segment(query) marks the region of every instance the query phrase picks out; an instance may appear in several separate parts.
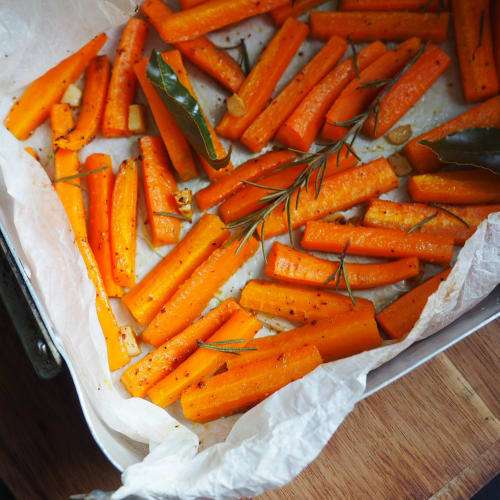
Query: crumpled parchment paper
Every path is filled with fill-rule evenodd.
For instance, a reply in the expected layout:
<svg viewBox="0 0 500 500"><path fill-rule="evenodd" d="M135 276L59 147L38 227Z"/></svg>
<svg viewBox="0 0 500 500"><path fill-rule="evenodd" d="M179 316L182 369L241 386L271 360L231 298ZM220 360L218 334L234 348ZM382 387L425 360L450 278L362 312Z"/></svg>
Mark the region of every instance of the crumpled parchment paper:
<svg viewBox="0 0 500 500"><path fill-rule="evenodd" d="M107 426L130 440L150 446L143 460L128 467L123 474L123 486L112 495L112 499L133 498L226 498L249 497L286 484L314 459L364 392L367 373L395 356L415 341L438 331L485 298L500 281L500 213L491 215L464 246L448 279L430 299L421 317L408 337L399 343L386 342L383 347L319 367L312 373L286 387L243 415L220 420L204 426L187 422L176 404L167 412L145 400L129 397L119 382L120 372L111 374L107 368L106 349L95 311L94 290L73 239L71 228L45 169L23 150L26 143L38 148L42 162L50 173L50 129L46 123L24 144L17 141L1 124L0 132L0 221L18 248L19 255L56 331L54 340L95 411ZM2 122L13 101L25 85L101 31L107 30L111 38L103 50L112 57L120 35L118 27L134 12L135 2L127 0L11 0L0 6L0 116ZM399 123L411 123L416 134L463 111L457 68L455 64ZM221 45L227 45L246 36L253 62L275 29L264 15L209 36ZM188 65L194 86L209 117L215 121L222 115L225 92L195 68ZM139 212L137 272L140 279L169 251L169 246L151 251L144 222L144 202L140 199ZM121 161L137 153L135 139L97 139L81 151L81 162L94 151L111 154L115 170ZM218 292L218 298L237 297L244 283L261 272L262 258L258 253ZM394 149L382 139L374 143L360 140L357 149L364 161L391 154ZM277 88L284 85L321 45L315 41L308 41L293 61ZM371 298L379 308L408 287L404 283L356 294ZM112 305L121 324L134 323L127 311L117 300ZM400 188L383 198L408 200L403 179ZM145 54L153 47L166 48L152 29ZM237 165L250 156L237 145L232 158ZM194 190L206 185L208 181L202 178L186 184ZM455 58L454 45L451 39L444 47ZM437 268L426 265L426 274L434 274ZM265 327L260 335L272 332Z"/></svg>

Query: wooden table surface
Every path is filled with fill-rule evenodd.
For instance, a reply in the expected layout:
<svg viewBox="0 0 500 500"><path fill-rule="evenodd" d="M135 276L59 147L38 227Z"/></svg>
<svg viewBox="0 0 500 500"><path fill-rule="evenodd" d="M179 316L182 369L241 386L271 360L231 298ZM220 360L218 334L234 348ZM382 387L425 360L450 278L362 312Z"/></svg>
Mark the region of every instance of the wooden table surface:
<svg viewBox="0 0 500 500"><path fill-rule="evenodd" d="M489 325L418 369L357 405L320 455L298 478L284 488L260 496L258 500L359 498L416 499L436 498L443 499L467 498L486 484L500 471L500 321ZM67 499L69 495L99 489L109 492L120 485L120 474L109 464L92 439L80 410L70 376L67 372L48 382L37 378L1 305L0 317L4 326L2 349L0 349L0 477L18 500Z"/></svg>

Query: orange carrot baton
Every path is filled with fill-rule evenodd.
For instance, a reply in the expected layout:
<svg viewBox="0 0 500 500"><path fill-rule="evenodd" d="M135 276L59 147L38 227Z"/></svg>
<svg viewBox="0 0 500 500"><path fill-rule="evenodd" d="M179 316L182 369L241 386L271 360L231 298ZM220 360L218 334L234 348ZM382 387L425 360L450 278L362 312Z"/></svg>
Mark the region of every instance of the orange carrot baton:
<svg viewBox="0 0 500 500"><path fill-rule="evenodd" d="M439 169L442 165L436 154L429 148L419 143L423 140L432 141L436 141L446 136L465 129L475 127L493 127L500 128L500 96L496 96L466 111L460 115L445 123L411 140L404 148L404 152L414 168L420 173L432 172Z"/></svg>
<svg viewBox="0 0 500 500"><path fill-rule="evenodd" d="M53 104L59 102L68 86L73 82L75 82L87 66L92 58L96 56L108 38L106 34L100 34L79 50L30 84L19 99L13 105L4 122L7 129L19 140L25 140L49 116Z"/></svg>
<svg viewBox="0 0 500 500"><path fill-rule="evenodd" d="M313 58L260 114L246 130L241 137L241 142L253 152L258 152L270 141L284 122L297 106L303 98L312 88L341 58L347 48L347 41L338 37L332 37Z"/></svg>
<svg viewBox="0 0 500 500"><path fill-rule="evenodd" d="M136 160L130 159L123 162L117 174L113 191L111 207L110 239L114 280L121 286L132 287L135 283L136 237L137 213L138 173L138 168Z"/></svg>
<svg viewBox="0 0 500 500"><path fill-rule="evenodd" d="M133 17L128 22L123 31L111 76L104 113L102 127L102 133L104 137L122 137L132 135L128 129L128 117L129 107L133 102L135 94L137 78L134 72L134 65L140 61L147 34L148 24L144 21Z"/></svg>
<svg viewBox="0 0 500 500"><path fill-rule="evenodd" d="M192 274L195 269L205 261L214 250L218 248L229 235L229 231L224 227L224 223L216 215L205 214L193 227L173 250L135 286L123 297L123 301L137 322L143 326L150 322L159 312L162 307L172 296L181 284Z"/></svg>
<svg viewBox="0 0 500 500"><path fill-rule="evenodd" d="M177 214L178 210L174 197L174 193L177 189L177 184L171 170L170 162L161 138L157 136L142 136L139 140L139 145L142 161L142 172L149 225L151 230L153 246L178 243L180 234L181 222L179 218L166 216L167 213Z"/></svg>
<svg viewBox="0 0 500 500"><path fill-rule="evenodd" d="M433 12L448 8L448 0L365 0L342 0L341 5L339 10L346 11L397 11L420 12L424 11Z"/></svg>
<svg viewBox="0 0 500 500"><path fill-rule="evenodd" d="M241 294L240 303L245 308L305 323L311 323L321 319L326 319L352 311L369 311L373 316L375 307L371 301L356 297L354 306L349 296L338 293L334 293L319 289L265 280L252 280L247 282Z"/></svg>
<svg viewBox="0 0 500 500"><path fill-rule="evenodd" d="M268 256L268 261L264 271L266 276L280 280L301 285L318 286L333 288L337 286L337 279L332 279L340 263L318 258L312 255L295 250L288 246L275 242ZM352 290L373 288L390 284L417 276L420 269L418 258L405 258L399 260L377 264L361 264L349 263L345 264L347 279ZM338 284L339 289L346 290L345 278L341 272L342 276Z"/></svg>
<svg viewBox="0 0 500 500"><path fill-rule="evenodd" d="M53 105L50 112L52 135L52 147L55 152L58 148L57 143L58 140L68 134L74 127L74 120L70 106L66 103L58 103Z"/></svg>
<svg viewBox="0 0 500 500"><path fill-rule="evenodd" d="M234 116L227 112L216 128L217 132L222 136L233 140L237 140L265 107L276 85L300 46L307 36L309 29L307 25L289 17L264 50L259 60L245 80L238 91L237 98L241 100L243 113L239 116Z"/></svg>
<svg viewBox="0 0 500 500"><path fill-rule="evenodd" d="M322 363L322 359L316 347L311 345L284 354L277 357L264 360L233 370L223 373L192 386L182 395L181 402L185 417L190 420L197 422L206 422L242 411L258 403L281 388L309 373Z"/></svg>
<svg viewBox="0 0 500 500"><path fill-rule="evenodd" d="M322 4L326 2L326 0L296 0L293 4L281 6L271 10L269 13L275 25L279 27L290 17L298 18L303 14L317 6Z"/></svg>
<svg viewBox="0 0 500 500"><path fill-rule="evenodd" d="M452 269L447 269L405 294L376 315L376 320L385 332L393 339L398 339L410 332L417 321L429 298L438 288L442 281L445 281Z"/></svg>
<svg viewBox="0 0 500 500"><path fill-rule="evenodd" d="M490 0L452 0L452 5L455 29L456 44L460 66L462 84L466 101L470 103L478 102L498 94L500 88L493 49L491 26Z"/></svg>

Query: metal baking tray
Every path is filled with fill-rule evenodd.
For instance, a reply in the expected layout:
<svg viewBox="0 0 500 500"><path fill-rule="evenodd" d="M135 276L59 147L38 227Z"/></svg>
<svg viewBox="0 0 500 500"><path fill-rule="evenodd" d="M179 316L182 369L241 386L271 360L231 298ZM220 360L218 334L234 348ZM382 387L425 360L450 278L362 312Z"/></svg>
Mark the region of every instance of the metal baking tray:
<svg viewBox="0 0 500 500"><path fill-rule="evenodd" d="M22 263L18 256L22 253L16 250L16 243L10 238L0 222L0 296L6 307L36 372L41 378L52 378L62 369L62 359L52 341L54 332L41 303L38 299ZM451 324L428 338L416 343L391 360L369 374L364 399L416 368L500 316L500 284L486 299ZM146 446L132 441L105 426L92 408L82 390L77 379L70 369L82 410L92 435L98 445L109 460L118 470L123 471L126 467L143 459L148 450Z"/></svg>

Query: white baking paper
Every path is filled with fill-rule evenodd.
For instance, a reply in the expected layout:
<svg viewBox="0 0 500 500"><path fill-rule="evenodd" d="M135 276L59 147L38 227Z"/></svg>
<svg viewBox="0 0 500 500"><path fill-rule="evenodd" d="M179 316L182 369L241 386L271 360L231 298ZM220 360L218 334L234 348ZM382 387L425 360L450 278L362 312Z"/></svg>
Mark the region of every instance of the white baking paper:
<svg viewBox="0 0 500 500"><path fill-rule="evenodd" d="M409 336L400 343L387 342L381 348L319 367L307 376L287 386L245 414L224 419L205 425L191 424L184 419L177 404L167 412L145 400L129 397L119 382L120 372L110 374L107 366L105 345L95 311L94 290L74 242L70 226L45 169L23 150L28 143L39 149L41 160L50 175L50 131L48 125L42 125L26 143L19 143L1 124L0 129L0 220L18 249L18 253L56 332L54 341L66 360L76 381L97 414L124 442L133 443L145 459L128 467L123 474L123 486L112 495L112 499L133 498L227 498L250 497L287 483L315 458L364 392L367 373L396 355L415 341L438 331L482 300L500 281L500 213L491 215L464 246L448 279L430 299L420 319ZM10 0L0 4L0 115L2 121L22 87L102 30L109 30L110 40L103 50L112 57L119 38L119 26L135 11L133 0ZM417 105L399 122L412 124L414 135L463 111L457 68L455 63ZM210 36L220 45L229 45L244 36L247 40L253 62L275 30L265 16L260 16ZM205 111L216 122L224 110L223 100L228 94L194 67L187 66ZM144 223L144 202L140 198L139 209L137 272L141 279L171 248L150 249L148 231ZM137 154L136 139L96 139L81 152L82 161L93 152L111 153L115 170L122 160ZM261 274L262 260L258 253L218 293L218 299L238 295L245 281ZM392 153L394 149L382 139L376 142L358 141L357 149L365 161ZM292 62L277 89L282 87L322 44L309 40ZM406 289L407 285L402 283L372 291L356 293L373 299L378 309ZM132 323L131 317L119 301L114 301L113 307L121 324ZM403 179L400 188L382 197L397 200L408 200ZM166 48L151 28L146 54L153 47ZM237 165L249 156L242 147L236 146L233 158ZM201 178L186 185L197 190L208 182ZM444 47L455 59L453 43L451 39ZM426 274L436 273L436 267L426 266ZM273 332L270 328L264 328L260 335Z"/></svg>

